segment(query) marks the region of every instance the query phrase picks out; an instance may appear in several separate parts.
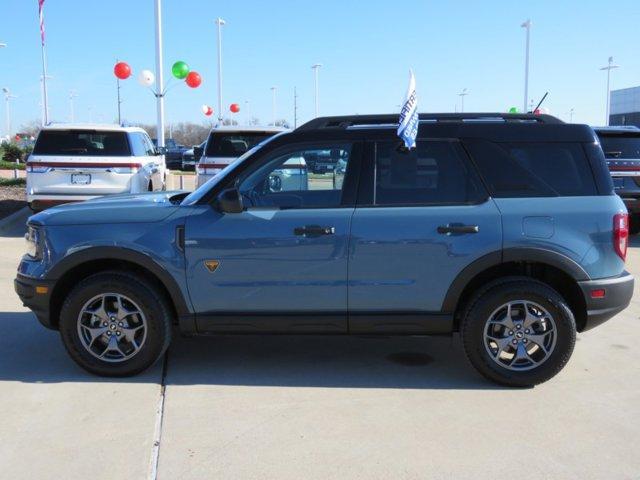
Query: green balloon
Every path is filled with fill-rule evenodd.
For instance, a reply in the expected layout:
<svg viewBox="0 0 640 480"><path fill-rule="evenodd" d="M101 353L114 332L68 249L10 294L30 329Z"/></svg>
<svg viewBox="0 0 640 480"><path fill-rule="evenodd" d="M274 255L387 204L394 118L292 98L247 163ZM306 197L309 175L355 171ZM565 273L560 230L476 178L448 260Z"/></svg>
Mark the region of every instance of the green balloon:
<svg viewBox="0 0 640 480"><path fill-rule="evenodd" d="M172 69L172 75L178 79L184 79L189 73L189 67L185 62L181 61L178 61L173 64Z"/></svg>
<svg viewBox="0 0 640 480"><path fill-rule="evenodd" d="M517 107L511 107L508 112L509 113L518 113L518 111Z"/></svg>

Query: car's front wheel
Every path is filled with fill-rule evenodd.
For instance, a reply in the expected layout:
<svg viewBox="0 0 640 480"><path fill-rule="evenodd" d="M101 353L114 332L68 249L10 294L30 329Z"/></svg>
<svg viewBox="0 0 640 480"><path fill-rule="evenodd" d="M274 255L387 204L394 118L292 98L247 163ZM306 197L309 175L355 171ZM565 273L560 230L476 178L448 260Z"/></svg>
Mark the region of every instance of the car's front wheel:
<svg viewBox="0 0 640 480"><path fill-rule="evenodd" d="M68 295L61 309L60 322L60 331L63 342L70 356L84 369L95 374L105 376L127 376L137 374L152 365L164 354L170 342L172 317L171 310L162 296L153 285L138 276L119 272L107 272L94 275L82 281Z"/></svg>
<svg viewBox="0 0 640 480"><path fill-rule="evenodd" d="M470 302L462 318L461 333L465 352L472 365L483 375L493 381L503 385L521 387L532 386L548 380L557 374L567 363L572 353L576 337L576 328L574 316L566 302L555 290L543 283L532 279L513 277L492 283L477 293Z"/></svg>

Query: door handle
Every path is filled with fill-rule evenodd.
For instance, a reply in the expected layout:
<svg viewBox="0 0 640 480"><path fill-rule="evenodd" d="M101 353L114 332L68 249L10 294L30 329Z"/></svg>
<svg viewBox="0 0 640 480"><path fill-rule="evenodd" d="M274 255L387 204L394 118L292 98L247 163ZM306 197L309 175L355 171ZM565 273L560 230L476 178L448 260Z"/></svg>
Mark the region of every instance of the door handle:
<svg viewBox="0 0 640 480"><path fill-rule="evenodd" d="M297 236L312 237L316 237L324 235L331 235L335 234L335 227L328 226L308 225L307 226L299 227L294 228L294 234Z"/></svg>
<svg viewBox="0 0 640 480"><path fill-rule="evenodd" d="M470 234L479 232L479 225L452 225L442 225L437 227L437 232L440 234Z"/></svg>

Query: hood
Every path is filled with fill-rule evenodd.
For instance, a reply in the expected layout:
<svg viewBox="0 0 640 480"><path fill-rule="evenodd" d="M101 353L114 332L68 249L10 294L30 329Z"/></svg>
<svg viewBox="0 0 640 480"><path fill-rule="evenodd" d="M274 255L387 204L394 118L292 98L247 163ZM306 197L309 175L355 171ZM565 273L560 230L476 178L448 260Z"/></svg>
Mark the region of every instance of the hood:
<svg viewBox="0 0 640 480"><path fill-rule="evenodd" d="M29 223L46 226L65 225L112 224L133 223L149 223L162 221L180 208L179 202L172 203L171 198L178 195L182 197L185 192L153 192L148 193L106 196L82 202L65 204L51 208L30 217Z"/></svg>

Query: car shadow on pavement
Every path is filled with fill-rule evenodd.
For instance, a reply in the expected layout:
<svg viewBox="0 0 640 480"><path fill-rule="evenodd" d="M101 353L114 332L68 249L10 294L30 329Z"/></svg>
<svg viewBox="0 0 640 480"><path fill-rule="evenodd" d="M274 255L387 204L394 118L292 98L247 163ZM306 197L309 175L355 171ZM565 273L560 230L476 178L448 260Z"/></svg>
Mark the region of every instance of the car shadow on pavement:
<svg viewBox="0 0 640 480"><path fill-rule="evenodd" d="M288 387L453 389L496 389L501 388L481 378L466 361L459 340L455 337L416 337L261 335L195 337L183 338L176 332L168 354L166 385L280 386ZM57 332L46 329L39 324L31 312L0 312L0 381L15 381L31 383L90 382L135 383L159 383L161 376L161 361L147 372L134 377L110 379L94 376L80 369L67 355Z"/></svg>
<svg viewBox="0 0 640 480"><path fill-rule="evenodd" d="M146 372L136 377L124 379L119 378L111 379L94 376L84 371L73 362L62 345L58 332L47 329L40 324L32 312L0 312L0 382L11 381L30 383L96 382L129 383L158 383L161 378L161 366L160 362Z"/></svg>
<svg viewBox="0 0 640 480"><path fill-rule="evenodd" d="M497 389L502 388L481 378L467 362L459 340L455 337L342 336L290 335L250 335L238 336L229 335L207 337L177 338L170 349L166 385L185 385L204 384L208 385L349 388L453 389Z"/></svg>

